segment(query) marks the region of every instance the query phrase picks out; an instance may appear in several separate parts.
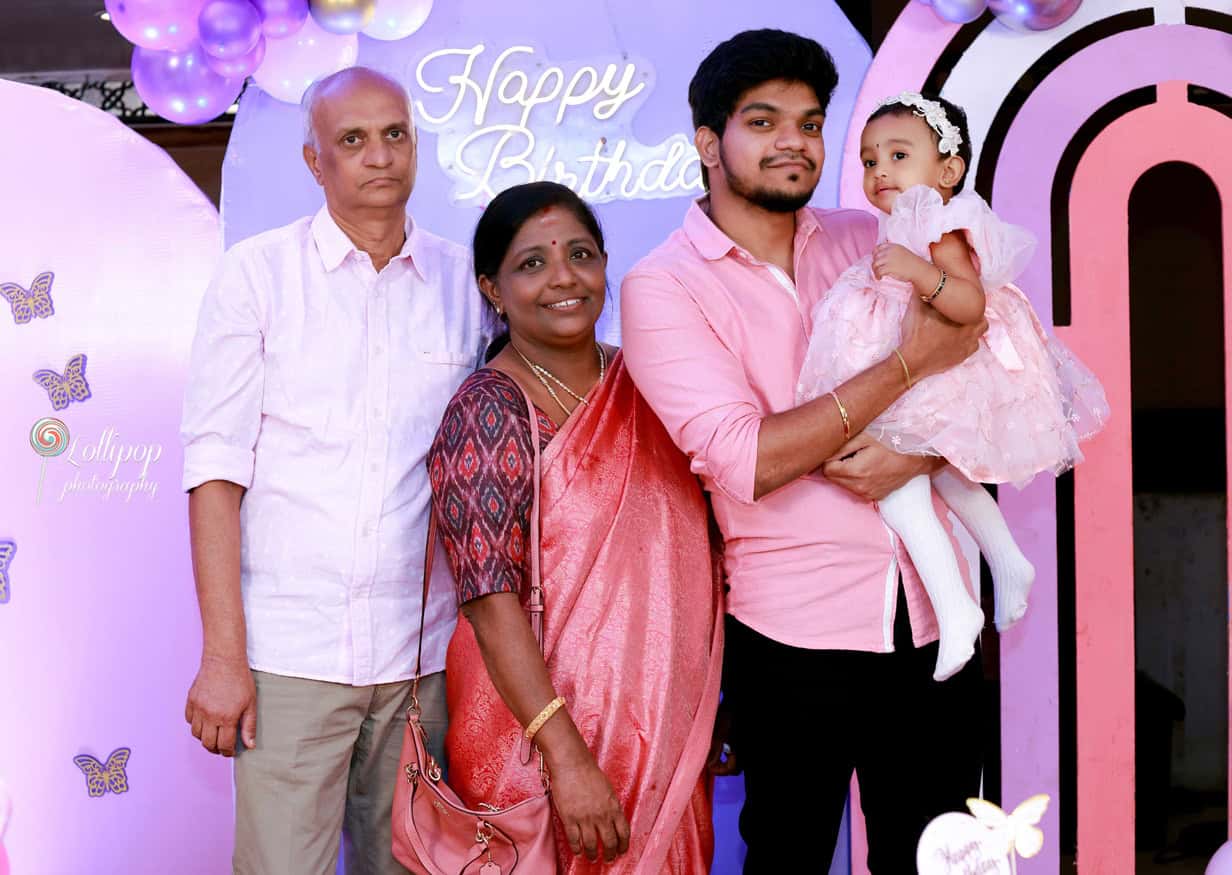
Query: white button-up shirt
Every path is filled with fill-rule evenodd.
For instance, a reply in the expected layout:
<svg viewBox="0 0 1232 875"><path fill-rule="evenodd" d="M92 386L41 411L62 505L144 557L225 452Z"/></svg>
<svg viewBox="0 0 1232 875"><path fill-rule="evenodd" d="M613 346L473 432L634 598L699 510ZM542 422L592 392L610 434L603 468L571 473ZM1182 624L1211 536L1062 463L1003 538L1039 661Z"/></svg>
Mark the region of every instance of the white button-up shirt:
<svg viewBox="0 0 1232 875"><path fill-rule="evenodd" d="M248 489L241 504L241 579L250 667L271 673L358 685L399 681L414 675L430 490L425 458L447 404L458 386L478 365L496 324L476 287L467 250L421 230L408 217L406 245L378 274L323 207L317 215L245 240L227 252L203 302L192 354L183 414L184 490L211 480L228 480ZM423 674L441 670L456 616L456 595L444 561L438 555L424 629Z"/></svg>

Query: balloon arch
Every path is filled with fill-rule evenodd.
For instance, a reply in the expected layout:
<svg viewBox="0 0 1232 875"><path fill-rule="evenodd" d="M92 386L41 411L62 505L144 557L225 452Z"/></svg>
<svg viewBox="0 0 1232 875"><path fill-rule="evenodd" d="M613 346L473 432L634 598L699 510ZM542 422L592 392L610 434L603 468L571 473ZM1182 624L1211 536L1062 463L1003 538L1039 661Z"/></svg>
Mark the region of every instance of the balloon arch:
<svg viewBox="0 0 1232 875"><path fill-rule="evenodd" d="M432 0L106 0L106 15L119 32L135 46L131 66L133 84L149 108L171 121L183 124L201 124L222 115L238 98L248 77L276 99L296 104L313 80L354 64L358 56L358 33L382 41L398 41L418 31L432 10Z"/></svg>
<svg viewBox="0 0 1232 875"><path fill-rule="evenodd" d="M238 99L247 78L278 100L297 104L307 87L316 79L357 63L359 34L382 41L398 41L418 31L431 12L433 0L106 0L107 15L118 31L135 46L131 66L133 84L149 108L168 120L182 124L200 124L221 116ZM948 23L972 22L989 10L1006 26L1024 32L1046 30L1065 22L1078 8L1082 0L918 0Z"/></svg>

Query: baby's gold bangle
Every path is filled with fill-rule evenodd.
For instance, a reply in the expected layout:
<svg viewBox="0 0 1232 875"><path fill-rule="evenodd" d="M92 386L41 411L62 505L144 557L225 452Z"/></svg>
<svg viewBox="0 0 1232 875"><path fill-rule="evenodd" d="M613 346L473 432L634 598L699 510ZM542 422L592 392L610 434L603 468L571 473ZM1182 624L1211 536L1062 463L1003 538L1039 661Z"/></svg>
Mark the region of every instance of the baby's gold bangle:
<svg viewBox="0 0 1232 875"><path fill-rule="evenodd" d="M926 304L931 304L942 292L946 284L948 278L948 274L944 269L938 268L940 272L940 278L933 292L929 295L922 295L921 300Z"/></svg>

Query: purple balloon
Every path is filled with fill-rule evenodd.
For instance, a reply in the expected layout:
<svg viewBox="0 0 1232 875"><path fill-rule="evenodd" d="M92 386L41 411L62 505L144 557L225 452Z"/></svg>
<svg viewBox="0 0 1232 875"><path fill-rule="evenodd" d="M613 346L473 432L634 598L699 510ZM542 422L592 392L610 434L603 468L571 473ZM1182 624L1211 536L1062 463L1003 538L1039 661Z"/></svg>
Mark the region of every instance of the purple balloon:
<svg viewBox="0 0 1232 875"><path fill-rule="evenodd" d="M205 60L210 69L219 75L229 79L243 79L251 75L259 68L265 57L266 41L264 36L260 36L254 49L246 55L230 59L219 59L207 54Z"/></svg>
<svg viewBox="0 0 1232 875"><path fill-rule="evenodd" d="M1038 31L1050 29L1062 23L1074 14L1081 4L1081 0L988 0L989 7L1001 23L1013 29L1021 31Z"/></svg>
<svg viewBox="0 0 1232 875"><path fill-rule="evenodd" d="M243 78L227 79L211 70L206 61L207 56L198 44L180 52L158 51L135 47L131 67L134 86L148 107L164 118L182 124L199 124L221 116L234 102L243 87Z"/></svg>
<svg viewBox="0 0 1232 875"><path fill-rule="evenodd" d="M198 24L201 46L208 55L221 60L230 60L245 56L252 52L262 35L260 14L249 0L207 0L199 15Z"/></svg>
<svg viewBox="0 0 1232 875"><path fill-rule="evenodd" d="M149 49L178 51L188 48L196 41L198 34L197 19L204 0L105 0L105 8L114 27L130 42L137 46Z"/></svg>
<svg viewBox="0 0 1232 875"><path fill-rule="evenodd" d="M1209 862L1205 870L1205 875L1232 875L1232 840L1221 846L1216 852Z"/></svg>
<svg viewBox="0 0 1232 875"><path fill-rule="evenodd" d="M964 24L975 20L984 12L986 5L986 0L932 0L932 6L937 15L944 20L954 23Z"/></svg>
<svg viewBox="0 0 1232 875"><path fill-rule="evenodd" d="M266 37L273 39L281 39L295 34L301 27L309 14L308 0L252 0L262 17L262 30Z"/></svg>

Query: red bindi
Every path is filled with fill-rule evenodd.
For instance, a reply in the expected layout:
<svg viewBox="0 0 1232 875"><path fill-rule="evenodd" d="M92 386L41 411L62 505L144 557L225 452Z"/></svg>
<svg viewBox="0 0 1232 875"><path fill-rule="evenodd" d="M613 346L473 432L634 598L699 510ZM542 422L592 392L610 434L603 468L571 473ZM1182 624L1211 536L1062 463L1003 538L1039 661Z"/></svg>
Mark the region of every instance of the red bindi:
<svg viewBox="0 0 1232 875"><path fill-rule="evenodd" d="M552 239L551 243L554 247L555 246L557 241L553 240Z"/></svg>

